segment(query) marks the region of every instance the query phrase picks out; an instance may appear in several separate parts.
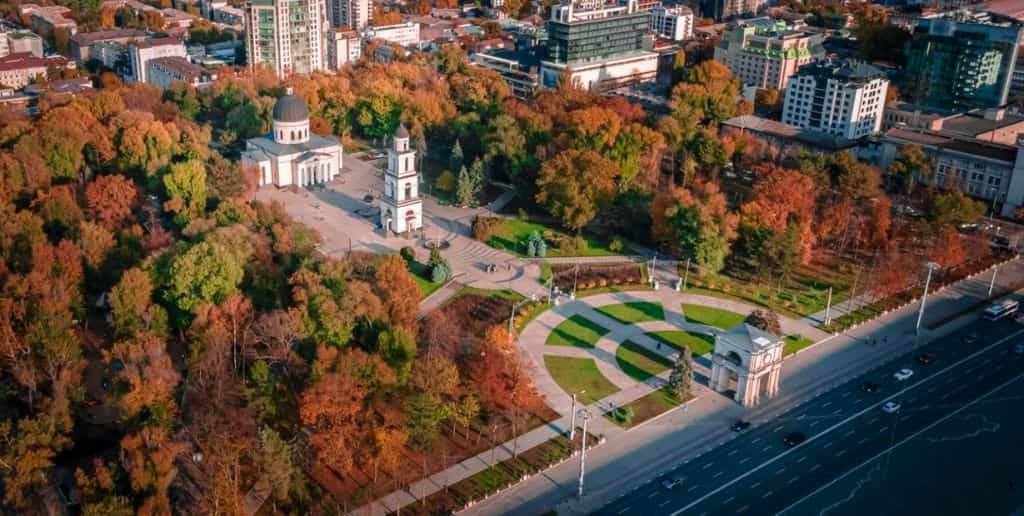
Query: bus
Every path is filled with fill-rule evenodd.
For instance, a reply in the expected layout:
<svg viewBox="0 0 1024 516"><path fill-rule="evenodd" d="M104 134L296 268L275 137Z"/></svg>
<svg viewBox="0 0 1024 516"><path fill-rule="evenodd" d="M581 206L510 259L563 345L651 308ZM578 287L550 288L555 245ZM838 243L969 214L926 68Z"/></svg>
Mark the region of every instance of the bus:
<svg viewBox="0 0 1024 516"><path fill-rule="evenodd" d="M1019 302L1015 300L1004 300L990 306L984 311L984 319L992 321L998 320L1017 313L1019 306Z"/></svg>

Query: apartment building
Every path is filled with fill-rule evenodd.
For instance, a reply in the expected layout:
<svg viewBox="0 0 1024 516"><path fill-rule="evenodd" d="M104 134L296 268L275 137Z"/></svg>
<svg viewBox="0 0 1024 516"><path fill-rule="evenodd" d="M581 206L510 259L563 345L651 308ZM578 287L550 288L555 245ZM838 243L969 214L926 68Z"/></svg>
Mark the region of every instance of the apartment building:
<svg viewBox="0 0 1024 516"><path fill-rule="evenodd" d="M677 41L689 40L693 37L694 14L690 8L685 6L675 6L671 7L657 6L650 10L650 28L657 34L662 37Z"/></svg>
<svg viewBox="0 0 1024 516"><path fill-rule="evenodd" d="M262 65L270 67L282 78L292 74L306 74L326 69L327 15L324 0L251 0L245 7L245 33L247 54L250 67Z"/></svg>
<svg viewBox="0 0 1024 516"><path fill-rule="evenodd" d="M346 27L355 31L361 31L367 27L372 20L373 10L373 4L371 0L327 0L327 9L328 19L332 27L338 28L342 28Z"/></svg>
<svg viewBox="0 0 1024 516"><path fill-rule="evenodd" d="M785 92L782 122L799 127L852 140L863 138L874 134L880 130L889 81L883 72L877 68L861 62L830 60L822 60L802 67L790 79Z"/></svg>
<svg viewBox="0 0 1024 516"><path fill-rule="evenodd" d="M826 53L822 45L822 35L798 30L781 20L762 17L739 22L724 34L714 51L714 59L726 65L745 86L782 91L786 88L789 79L802 66L824 58Z"/></svg>

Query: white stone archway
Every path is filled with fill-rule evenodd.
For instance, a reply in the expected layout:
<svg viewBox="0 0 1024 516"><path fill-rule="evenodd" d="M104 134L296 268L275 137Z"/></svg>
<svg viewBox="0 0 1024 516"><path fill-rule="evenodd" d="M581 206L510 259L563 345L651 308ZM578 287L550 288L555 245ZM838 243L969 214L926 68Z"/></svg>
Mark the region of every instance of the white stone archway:
<svg viewBox="0 0 1024 516"><path fill-rule="evenodd" d="M783 355L783 339L742 322L723 334L716 336L709 387L717 392L735 391L734 400L746 407L757 405L762 399L769 399L777 395Z"/></svg>

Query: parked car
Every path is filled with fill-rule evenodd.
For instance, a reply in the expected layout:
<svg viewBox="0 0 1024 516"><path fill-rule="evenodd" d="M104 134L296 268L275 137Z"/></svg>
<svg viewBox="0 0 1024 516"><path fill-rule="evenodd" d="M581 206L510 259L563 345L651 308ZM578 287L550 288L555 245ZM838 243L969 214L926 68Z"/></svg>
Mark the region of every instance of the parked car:
<svg viewBox="0 0 1024 516"><path fill-rule="evenodd" d="M796 446L802 443L806 440L806 435L800 432L793 432L786 435L783 440L784 445L791 448Z"/></svg>
<svg viewBox="0 0 1024 516"><path fill-rule="evenodd" d="M672 490L683 482L681 478L677 477L672 477L670 478L664 478L661 482L662 487L667 490Z"/></svg>
<svg viewBox="0 0 1024 516"><path fill-rule="evenodd" d="M738 420L730 427L732 431L736 432L740 432L750 427L751 423L747 421L742 420Z"/></svg>
<svg viewBox="0 0 1024 516"><path fill-rule="evenodd" d="M929 365L935 362L936 356L932 353L925 353L917 356L917 362L923 365Z"/></svg>
<svg viewBox="0 0 1024 516"><path fill-rule="evenodd" d="M880 385L872 382L868 382L861 385L861 391L868 393L876 393L880 389Z"/></svg>
<svg viewBox="0 0 1024 516"><path fill-rule="evenodd" d="M882 411L889 414L893 414L899 411L902 405L898 402L892 401L886 401L881 407Z"/></svg>
<svg viewBox="0 0 1024 516"><path fill-rule="evenodd" d="M900 370L893 374L893 377L898 381L904 381L908 379L914 375L913 371L907 368L905 368Z"/></svg>

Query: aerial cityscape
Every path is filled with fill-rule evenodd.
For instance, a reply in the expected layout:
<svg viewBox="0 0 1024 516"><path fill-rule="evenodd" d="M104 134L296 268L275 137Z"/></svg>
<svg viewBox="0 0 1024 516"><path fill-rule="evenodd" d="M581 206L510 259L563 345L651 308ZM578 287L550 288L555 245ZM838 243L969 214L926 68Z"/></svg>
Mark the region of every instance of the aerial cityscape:
<svg viewBox="0 0 1024 516"><path fill-rule="evenodd" d="M0 515L608 515L1024 515L1024 260L1024 0L32 0L0 1L0 424Z"/></svg>

